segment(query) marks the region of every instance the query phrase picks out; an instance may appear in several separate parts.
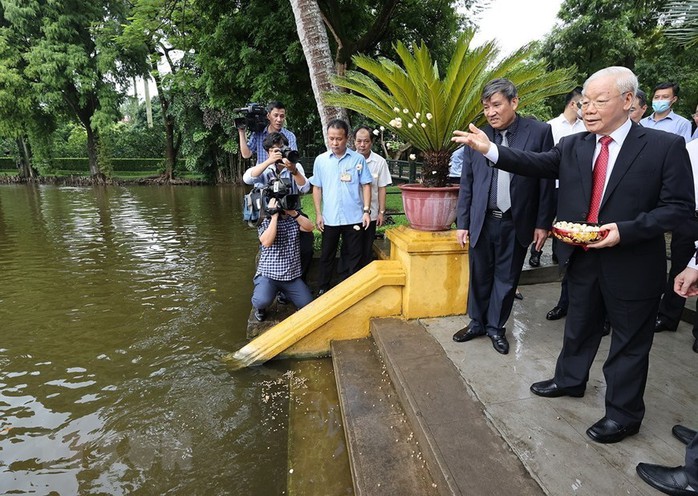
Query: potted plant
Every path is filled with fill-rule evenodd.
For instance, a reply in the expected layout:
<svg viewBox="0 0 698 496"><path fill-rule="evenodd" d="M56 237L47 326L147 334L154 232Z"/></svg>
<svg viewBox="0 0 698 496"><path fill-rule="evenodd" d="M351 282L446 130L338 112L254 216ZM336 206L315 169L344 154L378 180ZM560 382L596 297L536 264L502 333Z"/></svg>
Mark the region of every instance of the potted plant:
<svg viewBox="0 0 698 496"><path fill-rule="evenodd" d="M450 156L458 145L451 140L454 130L465 129L470 122L480 126L485 122L480 97L483 86L493 78L506 77L518 87L520 99L519 109L538 103L546 97L567 92L574 84L569 69L547 72L544 61L530 61L532 48L528 45L497 62L499 50L493 41L474 48L470 47L475 30L466 30L457 40L453 54L443 75L424 44L412 45L411 50L399 41L395 47L400 63L382 57L376 58L360 55L352 57L356 67L365 72L349 71L332 79L337 86L350 91L345 93L333 92L325 94L326 103L356 111L392 131L404 141L410 143L420 152L423 165L421 184L401 186L406 215L413 228L424 230L447 230L454 220L458 186L447 186ZM432 193L446 196L447 200L434 200ZM411 198L415 194L424 198L426 203ZM433 219L436 225L427 225Z"/></svg>

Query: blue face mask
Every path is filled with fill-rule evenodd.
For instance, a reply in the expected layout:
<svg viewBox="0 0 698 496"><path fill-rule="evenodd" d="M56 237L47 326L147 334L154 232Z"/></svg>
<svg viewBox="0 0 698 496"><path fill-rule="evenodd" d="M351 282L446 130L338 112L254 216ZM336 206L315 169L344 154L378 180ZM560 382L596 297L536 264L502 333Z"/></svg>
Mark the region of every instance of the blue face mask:
<svg viewBox="0 0 698 496"><path fill-rule="evenodd" d="M661 113L666 111L670 109L670 101L666 100L653 100L652 103L652 107L655 113Z"/></svg>

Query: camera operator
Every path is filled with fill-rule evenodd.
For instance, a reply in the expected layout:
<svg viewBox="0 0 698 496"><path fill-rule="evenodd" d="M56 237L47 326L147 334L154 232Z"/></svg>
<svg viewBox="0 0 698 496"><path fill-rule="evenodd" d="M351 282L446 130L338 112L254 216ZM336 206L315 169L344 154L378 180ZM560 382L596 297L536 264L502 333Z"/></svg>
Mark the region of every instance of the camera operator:
<svg viewBox="0 0 698 496"><path fill-rule="evenodd" d="M267 107L267 119L269 123L264 130L251 133L249 140L246 139L246 128L243 124L238 126L239 142L240 150L243 158L247 159L251 157L255 152L257 164L261 163L267 160L268 156L267 151L263 146L263 140L268 134L276 132L284 135L288 141L287 145L293 150L297 150L297 145L296 136L289 130L283 127L286 117L286 113L284 104L278 101L271 101Z"/></svg>
<svg viewBox="0 0 698 496"><path fill-rule="evenodd" d="M300 241L300 232L312 232L313 224L308 218L303 216L296 210L281 210L279 199L271 197L267 206L267 215L258 227L261 254L254 279L254 288L252 298L255 319L261 322L266 316L266 309L274 300L278 292L283 292L290 301L299 309L312 301L312 295L308 287L301 278Z"/></svg>
<svg viewBox="0 0 698 496"><path fill-rule="evenodd" d="M290 181L295 194L306 193L310 190L310 184L305 175L302 165L297 162L297 152L291 148L285 135L279 132L273 132L265 135L261 145L267 158L246 170L242 178L245 184L261 187L265 186L277 178Z"/></svg>

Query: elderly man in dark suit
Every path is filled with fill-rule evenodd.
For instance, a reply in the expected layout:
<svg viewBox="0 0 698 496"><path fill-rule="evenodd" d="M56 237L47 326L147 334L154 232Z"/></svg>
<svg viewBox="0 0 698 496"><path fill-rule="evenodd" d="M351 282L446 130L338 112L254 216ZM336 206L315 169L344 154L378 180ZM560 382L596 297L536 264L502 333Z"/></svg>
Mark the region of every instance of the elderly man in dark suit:
<svg viewBox="0 0 698 496"><path fill-rule="evenodd" d="M457 213L457 237L462 247L470 238L470 287L468 303L469 325L454 334L453 339L459 343L488 334L496 351L505 355L510 350L505 334L505 324L510 315L527 248L534 241L539 251L547 237L554 215L553 193L555 183L551 180L526 177L497 170L491 167L483 156L468 147L464 147ZM488 137L503 146L539 152L549 150L554 144L549 124L518 116L516 112L519 101L516 88L508 79L494 79L484 87L481 98L484 114L490 124L483 129Z"/></svg>
<svg viewBox="0 0 698 496"><path fill-rule="evenodd" d="M609 353L603 368L607 386L605 416L587 430L587 435L599 443L614 443L638 432L645 412L643 398L646 382L656 314L666 275L664 233L685 221L695 210L692 188L693 183L690 163L683 139L677 135L639 127L627 117L637 90L637 78L628 68L609 67L592 75L584 84L582 107L587 132L563 138L552 150L542 153L524 152L492 145L487 134L470 125L471 133L457 131L454 140L468 145L486 155L498 168L539 177L559 177L558 219L569 221L599 222L608 235L587 250L567 245L561 247L558 255L561 265L569 260L567 271L569 285L570 307L565 327L563 344L553 379L535 383L530 387L533 393L543 397L583 396L591 367L602 337L604 318L606 313L613 329Z"/></svg>

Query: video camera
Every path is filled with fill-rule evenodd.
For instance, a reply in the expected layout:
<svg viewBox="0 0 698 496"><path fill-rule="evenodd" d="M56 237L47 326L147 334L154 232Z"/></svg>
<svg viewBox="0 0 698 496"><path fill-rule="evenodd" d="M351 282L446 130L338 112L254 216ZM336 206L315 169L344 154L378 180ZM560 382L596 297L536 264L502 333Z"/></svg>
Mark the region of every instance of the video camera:
<svg viewBox="0 0 698 496"><path fill-rule="evenodd" d="M287 210L300 210L300 199L298 194L293 194L290 180L286 179L275 179L262 189L263 201L265 208L266 215L272 215ZM273 210L268 207L269 200L274 197L277 201L278 207Z"/></svg>
<svg viewBox="0 0 698 496"><path fill-rule="evenodd" d="M267 127L269 123L267 119L267 111L265 107L257 103L248 103L245 107L233 109L233 111L242 115L234 118L236 128L241 129L249 129L253 132L261 132Z"/></svg>

